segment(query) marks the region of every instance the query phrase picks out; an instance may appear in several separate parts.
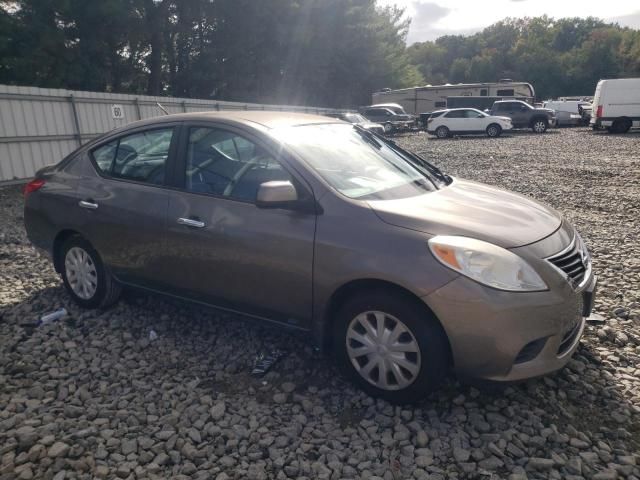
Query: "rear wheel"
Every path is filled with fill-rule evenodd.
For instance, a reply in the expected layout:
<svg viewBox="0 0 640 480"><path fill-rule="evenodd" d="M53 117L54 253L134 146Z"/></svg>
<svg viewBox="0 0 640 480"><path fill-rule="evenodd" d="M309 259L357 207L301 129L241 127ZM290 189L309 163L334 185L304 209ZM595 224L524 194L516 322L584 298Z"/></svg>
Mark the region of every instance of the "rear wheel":
<svg viewBox="0 0 640 480"><path fill-rule="evenodd" d="M487 127L486 132L489 137L499 137L502 132L502 128L497 124L491 124Z"/></svg>
<svg viewBox="0 0 640 480"><path fill-rule="evenodd" d="M438 138L447 138L450 136L450 132L448 128L445 126L441 126L437 128L435 133Z"/></svg>
<svg viewBox="0 0 640 480"><path fill-rule="evenodd" d="M531 127L534 132L537 133L543 133L547 130L548 126L548 121L545 119L535 119L532 123Z"/></svg>
<svg viewBox="0 0 640 480"><path fill-rule="evenodd" d="M79 236L72 236L62 244L59 254L62 279L67 290L75 302L86 308L104 308L116 302L121 292L121 287L105 268L98 254L88 241Z"/></svg>
<svg viewBox="0 0 640 480"><path fill-rule="evenodd" d="M339 364L344 373L369 394L396 403L405 403L419 400L436 389L446 375L448 367L448 344L443 331L436 319L423 307L411 298L382 290L378 290L355 296L345 302L338 312L334 326L333 341Z"/></svg>
<svg viewBox="0 0 640 480"><path fill-rule="evenodd" d="M610 129L611 133L626 133L631 128L632 124L631 120L627 118L621 118L615 120L612 125Z"/></svg>

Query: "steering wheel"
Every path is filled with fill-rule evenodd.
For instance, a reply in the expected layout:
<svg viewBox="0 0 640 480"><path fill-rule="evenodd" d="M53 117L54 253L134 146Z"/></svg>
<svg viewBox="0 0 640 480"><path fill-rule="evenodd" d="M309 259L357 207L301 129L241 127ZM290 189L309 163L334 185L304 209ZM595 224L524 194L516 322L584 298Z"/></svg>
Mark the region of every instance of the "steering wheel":
<svg viewBox="0 0 640 480"><path fill-rule="evenodd" d="M237 185L244 175L254 167L262 162L266 166L268 165L270 160L271 160L271 156L267 154L260 154L253 158L236 172L230 182L226 187L223 193L223 196L230 196Z"/></svg>

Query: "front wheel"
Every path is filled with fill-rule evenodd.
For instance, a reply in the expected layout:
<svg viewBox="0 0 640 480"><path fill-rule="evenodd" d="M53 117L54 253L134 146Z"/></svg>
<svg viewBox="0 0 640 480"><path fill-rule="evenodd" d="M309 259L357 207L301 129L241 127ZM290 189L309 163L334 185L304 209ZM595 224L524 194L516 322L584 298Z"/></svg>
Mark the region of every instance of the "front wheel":
<svg viewBox="0 0 640 480"><path fill-rule="evenodd" d="M498 137L502 133L502 129L499 125L495 124L492 124L487 127L486 132L488 136L493 138Z"/></svg>
<svg viewBox="0 0 640 480"><path fill-rule="evenodd" d="M389 134L393 132L393 125L389 123L385 123L384 126L384 130L385 134Z"/></svg>
<svg viewBox="0 0 640 480"><path fill-rule="evenodd" d="M445 334L436 319L417 300L385 291L373 291L350 298L339 310L334 327L334 348L340 366L344 373L370 395L382 398L394 403L406 403L419 400L435 390L446 375L448 367L448 345Z"/></svg>
<svg viewBox="0 0 640 480"><path fill-rule="evenodd" d="M535 119L533 123L531 129L536 133L545 133L548 127L548 121L544 119Z"/></svg>
<svg viewBox="0 0 640 480"><path fill-rule="evenodd" d="M121 287L105 268L98 254L89 242L79 236L72 236L63 243L60 252L62 279L67 290L75 302L86 308L104 308L116 302L121 292Z"/></svg>

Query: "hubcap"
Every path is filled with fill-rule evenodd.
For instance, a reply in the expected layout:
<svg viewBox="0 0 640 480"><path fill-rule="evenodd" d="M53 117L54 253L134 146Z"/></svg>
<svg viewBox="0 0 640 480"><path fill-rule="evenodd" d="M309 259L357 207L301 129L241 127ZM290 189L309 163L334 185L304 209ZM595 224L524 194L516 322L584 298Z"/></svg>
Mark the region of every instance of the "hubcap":
<svg viewBox="0 0 640 480"><path fill-rule="evenodd" d="M489 135L491 136L495 136L497 132L497 131L496 127L490 127L489 131Z"/></svg>
<svg viewBox="0 0 640 480"><path fill-rule="evenodd" d="M371 384L383 390L401 390L413 383L420 371L421 363L420 348L413 334L405 324L393 316L379 311L368 311L360 314L353 319L347 328L346 346L351 363L358 373Z"/></svg>
<svg viewBox="0 0 640 480"><path fill-rule="evenodd" d="M385 124L384 127L384 131L387 133L391 132L392 128L393 127L389 124Z"/></svg>
<svg viewBox="0 0 640 480"><path fill-rule="evenodd" d="M545 126L544 122L536 122L534 126L534 128L536 131L537 132L542 132L545 130Z"/></svg>
<svg viewBox="0 0 640 480"><path fill-rule="evenodd" d="M447 135L447 131L443 129L439 129L437 133L439 138L445 138Z"/></svg>
<svg viewBox="0 0 640 480"><path fill-rule="evenodd" d="M89 254L83 249L79 247L72 247L67 253L65 259L65 271L68 282L75 294L79 297L85 300L91 299L94 295L97 288L97 271L94 263Z"/></svg>

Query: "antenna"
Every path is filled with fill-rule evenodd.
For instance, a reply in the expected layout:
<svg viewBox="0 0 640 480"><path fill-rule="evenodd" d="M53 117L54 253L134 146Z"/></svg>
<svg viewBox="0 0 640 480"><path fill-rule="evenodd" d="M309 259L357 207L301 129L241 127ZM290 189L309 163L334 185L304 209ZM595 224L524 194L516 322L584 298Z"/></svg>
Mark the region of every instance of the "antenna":
<svg viewBox="0 0 640 480"><path fill-rule="evenodd" d="M169 115L169 112L158 102L156 102L156 104L162 111L165 115Z"/></svg>

